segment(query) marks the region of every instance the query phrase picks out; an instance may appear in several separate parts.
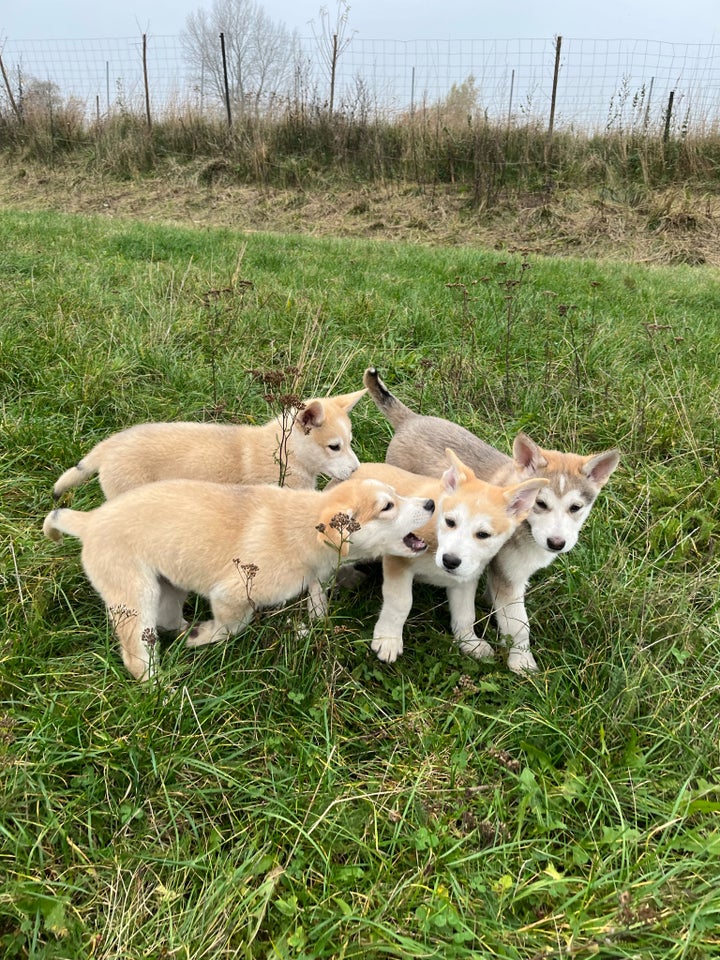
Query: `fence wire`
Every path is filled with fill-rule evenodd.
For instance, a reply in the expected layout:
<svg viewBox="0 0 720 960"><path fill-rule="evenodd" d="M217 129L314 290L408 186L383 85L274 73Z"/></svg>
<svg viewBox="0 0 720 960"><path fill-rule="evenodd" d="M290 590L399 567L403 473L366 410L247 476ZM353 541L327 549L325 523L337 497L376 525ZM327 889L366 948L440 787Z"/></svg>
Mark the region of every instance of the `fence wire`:
<svg viewBox="0 0 720 960"><path fill-rule="evenodd" d="M495 122L547 121L550 113L557 38L533 39L409 41L352 39L337 61L335 103L342 109L361 107L371 117L390 119L445 103L455 88L469 84L476 95L475 108ZM702 133L720 120L720 43L691 44L643 40L594 40L562 38L554 120L555 128L596 130L655 125L668 119L668 101L674 102L672 127ZM121 109L137 109L144 96L143 38L39 41L5 39L1 55L11 94L22 98L23 90L40 83L61 97L78 101L90 115L104 116ZM218 92L191 66L180 37L152 36L147 37L147 66L151 105L155 116L188 108L214 114L222 107ZM303 88L322 101L330 87L329 71L313 37L299 40L298 55L305 80ZM298 96L296 88L271 91L274 102L291 102Z"/></svg>

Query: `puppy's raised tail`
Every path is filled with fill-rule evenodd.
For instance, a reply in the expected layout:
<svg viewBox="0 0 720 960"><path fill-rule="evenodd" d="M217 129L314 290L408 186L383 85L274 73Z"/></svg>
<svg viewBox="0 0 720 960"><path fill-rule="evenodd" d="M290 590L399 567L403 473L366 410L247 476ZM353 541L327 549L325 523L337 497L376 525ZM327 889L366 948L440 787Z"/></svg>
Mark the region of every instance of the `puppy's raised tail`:
<svg viewBox="0 0 720 960"><path fill-rule="evenodd" d="M66 508L57 508L47 515L43 524L43 532L48 539L55 541L61 540L64 533L82 539L89 521L87 513Z"/></svg>
<svg viewBox="0 0 720 960"><path fill-rule="evenodd" d="M69 489L77 486L97 473L101 464L101 456L98 452L99 444L74 466L65 471L58 479L53 488L53 497L57 500Z"/></svg>
<svg viewBox="0 0 720 960"><path fill-rule="evenodd" d="M395 428L399 427L402 423L411 418L418 416L389 391L374 367L366 368L363 379L364 384L373 400Z"/></svg>

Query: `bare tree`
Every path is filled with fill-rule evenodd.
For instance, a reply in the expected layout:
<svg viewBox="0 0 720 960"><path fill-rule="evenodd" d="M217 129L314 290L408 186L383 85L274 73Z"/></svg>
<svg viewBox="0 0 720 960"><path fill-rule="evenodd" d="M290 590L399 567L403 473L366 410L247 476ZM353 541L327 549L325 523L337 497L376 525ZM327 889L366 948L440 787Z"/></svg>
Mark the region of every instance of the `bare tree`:
<svg viewBox="0 0 720 960"><path fill-rule="evenodd" d="M280 22L273 22L255 0L214 0L209 10L201 8L189 15L181 36L186 55L202 80L203 87L223 101L225 97L223 69L219 37L224 35L230 97L238 113L257 112L268 105L273 97L289 93L300 57L298 36Z"/></svg>
<svg viewBox="0 0 720 960"><path fill-rule="evenodd" d="M330 82L328 104L330 117L332 116L335 102L336 85L338 61L341 55L351 42L352 35L346 36L349 18L350 6L347 0L337 0L334 24L327 7L320 7L321 29L316 32L314 22L310 22L314 37L319 53L327 68Z"/></svg>

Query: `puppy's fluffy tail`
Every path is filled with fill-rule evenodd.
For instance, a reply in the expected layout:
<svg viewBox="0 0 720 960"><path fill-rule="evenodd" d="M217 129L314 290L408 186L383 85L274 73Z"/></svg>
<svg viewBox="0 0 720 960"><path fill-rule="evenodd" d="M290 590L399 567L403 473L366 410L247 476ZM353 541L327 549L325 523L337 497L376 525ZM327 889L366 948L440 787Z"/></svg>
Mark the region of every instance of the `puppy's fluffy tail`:
<svg viewBox="0 0 720 960"><path fill-rule="evenodd" d="M64 472L56 482L53 488L53 498L58 499L69 489L78 485L97 473L101 464L101 455L98 451L99 443L93 450L75 465Z"/></svg>
<svg viewBox="0 0 720 960"><path fill-rule="evenodd" d="M82 539L88 524L88 516L85 512L64 508L57 508L47 515L43 524L43 532L48 539L55 541L61 540L63 533Z"/></svg>
<svg viewBox="0 0 720 960"><path fill-rule="evenodd" d="M395 428L401 425L405 420L418 416L389 391L374 367L366 368L363 379L364 384L373 400Z"/></svg>

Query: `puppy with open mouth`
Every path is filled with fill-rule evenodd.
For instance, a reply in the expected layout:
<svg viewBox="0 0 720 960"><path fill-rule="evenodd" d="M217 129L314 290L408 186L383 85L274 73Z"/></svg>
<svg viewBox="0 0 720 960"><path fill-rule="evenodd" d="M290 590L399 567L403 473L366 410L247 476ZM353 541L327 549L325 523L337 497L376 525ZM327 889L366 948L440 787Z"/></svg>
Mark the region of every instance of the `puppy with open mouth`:
<svg viewBox="0 0 720 960"><path fill-rule="evenodd" d="M400 496L392 486L375 479L349 479L326 491L296 490L268 485L235 485L186 480L167 480L140 486L86 512L63 508L54 510L44 519L44 534L53 541L67 534L82 540L82 563L88 578L105 603L128 671L142 681L154 674L157 629L184 632L188 626L183 617L183 602L190 591L209 599L213 619L198 624L187 637L189 647L220 641L245 629L257 609L280 605L306 591L316 615L326 609L322 584L345 559L376 559L388 554L404 557L419 556L428 546L418 533L435 510L434 500L425 496Z"/></svg>
<svg viewBox="0 0 720 960"><path fill-rule="evenodd" d="M447 468L440 478L420 476L387 463L362 463L356 473L358 479L371 477L390 484L405 495L433 498L437 505L435 516L417 531L428 545L428 549L411 558L397 554L383 556L383 605L375 627L372 648L383 661L394 662L403 650L403 629L413 603L412 581L417 580L446 588L450 611L452 632L461 650L477 658L493 656L492 648L475 634L475 598L478 582L486 567L531 511L539 492L547 485L547 479L535 478L501 486L488 483L476 477L472 470L449 449L445 451Z"/></svg>

